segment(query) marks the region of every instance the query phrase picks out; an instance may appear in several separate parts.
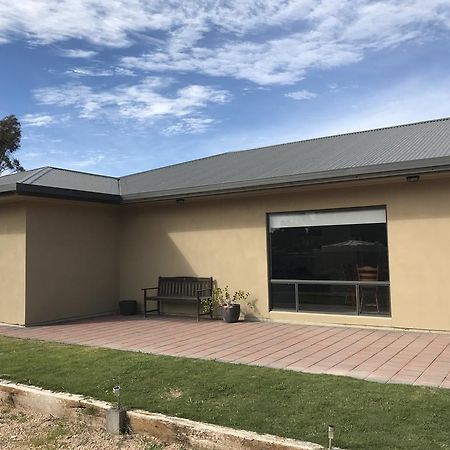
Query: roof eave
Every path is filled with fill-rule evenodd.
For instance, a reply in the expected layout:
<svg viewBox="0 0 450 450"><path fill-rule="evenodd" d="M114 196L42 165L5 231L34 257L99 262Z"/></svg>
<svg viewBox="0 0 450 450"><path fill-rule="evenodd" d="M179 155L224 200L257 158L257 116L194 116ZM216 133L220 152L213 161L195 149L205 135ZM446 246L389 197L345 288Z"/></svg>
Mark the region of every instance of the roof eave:
<svg viewBox="0 0 450 450"><path fill-rule="evenodd" d="M102 203L119 204L122 199L120 195L104 193L77 190L45 186L17 183L14 190L20 195L36 196L41 197L85 201Z"/></svg>
<svg viewBox="0 0 450 450"><path fill-rule="evenodd" d="M317 172L309 174L279 177L249 181L223 184L219 186L212 185L187 188L122 195L123 203L130 203L144 201L157 201L181 198L203 197L244 192L251 192L291 187L307 186L352 181L389 178L419 174L442 172L450 172L450 158L445 158L449 161L445 164L429 165L422 160L420 165L415 165L413 160L403 163L390 164L389 169L385 167L382 171L378 165L364 168L354 168L331 171Z"/></svg>
<svg viewBox="0 0 450 450"><path fill-rule="evenodd" d="M0 194L12 194L16 192L16 183L10 183L12 184L0 185Z"/></svg>

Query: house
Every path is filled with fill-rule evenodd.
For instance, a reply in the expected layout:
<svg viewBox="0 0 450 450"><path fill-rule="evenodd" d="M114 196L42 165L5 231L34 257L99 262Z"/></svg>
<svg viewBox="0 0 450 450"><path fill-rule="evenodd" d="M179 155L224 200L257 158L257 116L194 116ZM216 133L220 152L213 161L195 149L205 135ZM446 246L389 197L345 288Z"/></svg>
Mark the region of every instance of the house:
<svg viewBox="0 0 450 450"><path fill-rule="evenodd" d="M450 331L450 118L307 140L244 151L227 153L118 178L47 167L0 177L0 322L28 325L116 312L119 299L141 299L141 287L156 285L158 276L213 276L219 285L250 291L253 307L243 306L245 315L263 320L408 328Z"/></svg>

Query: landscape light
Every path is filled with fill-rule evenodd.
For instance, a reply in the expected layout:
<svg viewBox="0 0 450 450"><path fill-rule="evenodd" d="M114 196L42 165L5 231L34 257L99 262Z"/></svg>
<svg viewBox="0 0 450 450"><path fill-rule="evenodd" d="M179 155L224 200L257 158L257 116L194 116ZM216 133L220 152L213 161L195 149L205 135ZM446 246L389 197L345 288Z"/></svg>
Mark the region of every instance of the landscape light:
<svg viewBox="0 0 450 450"><path fill-rule="evenodd" d="M120 411L120 397L121 387L118 385L113 387L113 393L117 398L118 408Z"/></svg>
<svg viewBox="0 0 450 450"><path fill-rule="evenodd" d="M335 428L335 426L333 425L329 425L328 428L328 436L329 444L328 449L331 450L332 448L332 442L334 438Z"/></svg>

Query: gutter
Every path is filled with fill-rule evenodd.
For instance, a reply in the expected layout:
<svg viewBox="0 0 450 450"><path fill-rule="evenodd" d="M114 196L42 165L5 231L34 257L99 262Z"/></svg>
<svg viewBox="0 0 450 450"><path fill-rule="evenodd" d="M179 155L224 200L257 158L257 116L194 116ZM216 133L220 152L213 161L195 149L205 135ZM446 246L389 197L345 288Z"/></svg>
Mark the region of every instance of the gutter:
<svg viewBox="0 0 450 450"><path fill-rule="evenodd" d="M16 192L16 183L12 183L10 184L4 185L0 185L0 195L13 194Z"/></svg>
<svg viewBox="0 0 450 450"><path fill-rule="evenodd" d="M390 164L390 170L379 171L379 166L368 167L363 173L360 167L332 171L316 172L308 174L267 178L255 181L224 183L220 185L208 185L178 189L129 194L122 195L123 203L132 203L142 201L156 201L176 199L181 197L185 198L204 197L218 195L268 190L291 187L311 186L352 181L380 179L385 179L404 176L446 172L450 172L450 162L444 165L437 165L434 157L434 164L427 165L422 159L420 166L414 166L414 162Z"/></svg>
<svg viewBox="0 0 450 450"><path fill-rule="evenodd" d="M60 198L72 200L77 200L95 202L117 204L121 203L122 199L121 195L113 194L92 192L61 188L52 187L19 183L17 183L14 190L20 195L43 197L50 198Z"/></svg>

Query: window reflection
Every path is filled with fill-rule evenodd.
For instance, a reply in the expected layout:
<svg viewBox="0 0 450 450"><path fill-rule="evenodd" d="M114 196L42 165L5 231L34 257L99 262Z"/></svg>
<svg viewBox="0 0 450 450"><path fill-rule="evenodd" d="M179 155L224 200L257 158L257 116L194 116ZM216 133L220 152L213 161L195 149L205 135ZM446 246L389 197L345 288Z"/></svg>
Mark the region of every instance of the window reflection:
<svg viewBox="0 0 450 450"><path fill-rule="evenodd" d="M380 281L389 281L387 251L386 224L378 224L320 226L314 227L296 227L275 229L271 230L272 272L272 279L336 280L357 280L357 266L364 266L378 267Z"/></svg>

